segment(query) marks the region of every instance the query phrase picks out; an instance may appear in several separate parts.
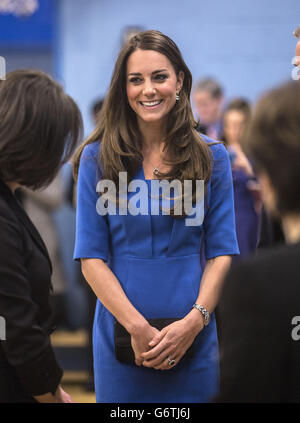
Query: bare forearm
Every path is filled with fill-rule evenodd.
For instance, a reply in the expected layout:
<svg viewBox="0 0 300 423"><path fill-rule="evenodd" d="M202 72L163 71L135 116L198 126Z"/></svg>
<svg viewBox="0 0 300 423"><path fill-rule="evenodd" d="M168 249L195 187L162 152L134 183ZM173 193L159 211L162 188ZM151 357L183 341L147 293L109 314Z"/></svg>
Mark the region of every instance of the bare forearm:
<svg viewBox="0 0 300 423"><path fill-rule="evenodd" d="M220 256L207 261L202 278L198 296L197 303L203 305L209 312L213 312L219 301L225 275L226 275L231 263L231 256Z"/></svg>
<svg viewBox="0 0 300 423"><path fill-rule="evenodd" d="M221 292L225 275L226 275L231 263L231 256L220 256L207 261L203 274L201 282L198 296L196 300L196 303L201 305L211 313L213 312L217 305L221 296ZM186 317L196 322L202 319L202 317L198 310L192 309L190 313Z"/></svg>
<svg viewBox="0 0 300 423"><path fill-rule="evenodd" d="M126 329L131 334L141 330L147 323L145 319L136 309L131 303L127 297L118 280L106 264L101 259L82 259L82 271L85 278L100 301L115 317Z"/></svg>

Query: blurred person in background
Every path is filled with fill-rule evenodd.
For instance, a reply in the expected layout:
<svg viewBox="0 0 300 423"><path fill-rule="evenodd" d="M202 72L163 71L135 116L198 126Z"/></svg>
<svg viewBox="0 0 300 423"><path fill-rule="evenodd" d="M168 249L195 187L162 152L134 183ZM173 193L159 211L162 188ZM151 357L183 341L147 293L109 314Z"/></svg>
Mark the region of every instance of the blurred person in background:
<svg viewBox="0 0 300 423"><path fill-rule="evenodd" d="M300 83L290 82L265 94L256 107L243 144L246 153L252 162L261 187L262 197L267 211L280 220L284 232L286 244L270 248L260 252L256 256L241 261L233 265L226 278L219 310L222 336L221 377L221 390L217 402L300 402L300 310L299 306L300 284L299 258L300 252Z"/></svg>
<svg viewBox="0 0 300 423"><path fill-rule="evenodd" d="M91 109L93 121L94 125L97 125L98 121L98 117L101 110L104 102L104 98L100 98L96 100L95 100L93 104L92 105Z"/></svg>
<svg viewBox="0 0 300 423"><path fill-rule="evenodd" d="M224 98L223 88L214 78L205 78L198 81L193 92L193 99L196 115L199 122L197 130L213 139L219 140L222 134L222 109Z"/></svg>
<svg viewBox="0 0 300 423"><path fill-rule="evenodd" d="M60 384L63 372L58 363L50 342L50 335L53 330L53 315L50 300L53 289L51 281L52 266L47 249L39 233L15 195L16 190L20 187L25 187L35 190L49 185L55 178L62 164L68 160L80 138L82 125L81 114L76 104L51 77L42 72L34 70L18 70L7 74L6 80L0 82L0 227L2 251L0 257L0 313L6 321L6 340L0 341L0 402L72 402L70 396L64 392Z"/></svg>
<svg viewBox="0 0 300 423"><path fill-rule="evenodd" d="M93 346L92 341L93 323L94 319L95 309L97 298L95 294L89 285L85 280L82 274L81 269L79 263L75 262L79 267L79 277L85 292L84 293L86 297L87 301L87 315L85 327L87 331L88 337L88 343L87 347L88 353L88 379L84 387L88 391L94 391L94 380L93 357ZM94 125L97 126L100 113L104 103L104 98L100 97L93 102L90 109ZM76 210L76 185L74 182L74 180L72 173L70 176L68 188L68 200L70 205Z"/></svg>
<svg viewBox="0 0 300 423"><path fill-rule="evenodd" d="M261 216L261 223L259 237L258 245L257 247L258 249L270 247L277 245L283 244L285 241L284 233L279 219L275 216L271 216L266 210L263 206ZM293 59L293 64L295 67L292 72L292 79L300 81L300 26L293 31L293 35L298 39L295 49L295 55Z"/></svg>
<svg viewBox="0 0 300 423"><path fill-rule="evenodd" d="M297 73L298 80L300 80L300 26L297 28L296 28L293 34L298 40L295 50L295 56L293 62L294 66L297 67L298 72Z"/></svg>
<svg viewBox="0 0 300 423"><path fill-rule="evenodd" d="M223 116L223 135L222 139L226 144L229 154L232 169L234 193L235 215L237 236L240 250L240 256L237 256L233 259L239 259L244 256L255 252L258 238L259 218L261 202L259 196L259 192L252 166L242 150L240 142L250 117L251 113L251 107L248 101L242 98L235 98L225 108Z"/></svg>
<svg viewBox="0 0 300 423"><path fill-rule="evenodd" d="M127 26L124 28L123 29L121 35L121 47L123 47L129 40L132 37L138 33L144 31L144 29L142 26L136 25L134 26Z"/></svg>

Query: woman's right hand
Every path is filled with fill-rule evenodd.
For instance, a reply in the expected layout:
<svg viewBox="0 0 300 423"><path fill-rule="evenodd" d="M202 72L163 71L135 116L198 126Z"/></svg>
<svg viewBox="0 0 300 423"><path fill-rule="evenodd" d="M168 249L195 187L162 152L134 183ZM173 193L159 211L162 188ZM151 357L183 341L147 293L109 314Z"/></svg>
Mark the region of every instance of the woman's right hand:
<svg viewBox="0 0 300 423"><path fill-rule="evenodd" d="M38 402L43 403L71 403L75 402L71 399L70 395L65 392L60 385L59 385L54 395L50 392L45 394L39 395L34 397Z"/></svg>
<svg viewBox="0 0 300 423"><path fill-rule="evenodd" d="M135 361L136 365L141 366L144 360L141 356L141 354L150 350L149 342L152 340L155 335L159 333L159 330L147 323L145 327L141 328L133 333L131 335L131 343L135 356Z"/></svg>
<svg viewBox="0 0 300 423"><path fill-rule="evenodd" d="M235 153L235 157L232 162L232 168L238 170L243 170L245 174L249 177L254 177L254 173L250 162L239 145L235 145L237 146L231 146L231 150Z"/></svg>

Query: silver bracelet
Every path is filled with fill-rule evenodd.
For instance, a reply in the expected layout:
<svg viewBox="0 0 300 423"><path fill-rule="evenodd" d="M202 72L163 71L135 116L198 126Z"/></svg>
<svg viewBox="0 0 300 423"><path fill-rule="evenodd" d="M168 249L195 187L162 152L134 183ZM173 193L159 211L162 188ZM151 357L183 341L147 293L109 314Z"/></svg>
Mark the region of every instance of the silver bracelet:
<svg viewBox="0 0 300 423"><path fill-rule="evenodd" d="M204 307L200 305L195 303L192 308L194 308L198 310L203 315L204 321L204 326L207 326L209 324L210 320L210 314Z"/></svg>

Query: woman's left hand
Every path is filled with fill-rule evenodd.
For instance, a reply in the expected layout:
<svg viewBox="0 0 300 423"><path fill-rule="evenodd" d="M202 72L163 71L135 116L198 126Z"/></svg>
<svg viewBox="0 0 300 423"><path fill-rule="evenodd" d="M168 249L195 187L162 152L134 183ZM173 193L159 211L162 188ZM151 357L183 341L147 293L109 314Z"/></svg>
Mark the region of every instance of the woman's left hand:
<svg viewBox="0 0 300 423"><path fill-rule="evenodd" d="M147 352L142 353L143 360L143 366L163 370L168 370L174 367L179 362L193 342L196 336L204 327L203 319L198 311L199 315L191 319L186 316L186 318L179 320L163 328L152 340L149 345L153 348ZM170 359L175 361L173 365L168 364Z"/></svg>

